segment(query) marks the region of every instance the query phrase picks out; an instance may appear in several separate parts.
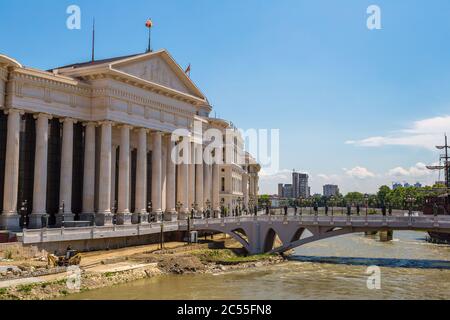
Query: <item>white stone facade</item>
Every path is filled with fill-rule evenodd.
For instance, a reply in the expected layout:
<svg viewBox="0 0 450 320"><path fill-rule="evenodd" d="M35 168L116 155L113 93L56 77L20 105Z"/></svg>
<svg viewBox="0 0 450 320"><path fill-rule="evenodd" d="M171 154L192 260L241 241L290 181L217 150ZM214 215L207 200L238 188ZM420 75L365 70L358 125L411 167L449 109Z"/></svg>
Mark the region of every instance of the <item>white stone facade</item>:
<svg viewBox="0 0 450 320"><path fill-rule="evenodd" d="M192 132L195 122L201 122L204 129L215 128L222 130L229 128L229 123L208 117L212 109L207 99L165 50L156 52L68 66L48 71L42 71L24 67L12 59L0 54L0 108L4 113L4 137L0 139L0 164L4 174L0 179L3 189L0 228L16 231L22 227L41 228L44 217L52 216L56 226L73 220L92 221L99 225L147 223L150 215L158 219L174 220L184 217L193 210L201 212L208 210L218 215L226 208L233 208L241 201L241 208L248 208L257 197L259 167L254 161L241 165L236 164L208 165L200 159L206 144L197 144L192 133L183 139L190 140L191 163L175 165L170 155L176 143L170 139L174 130L185 129ZM233 147L243 153L240 143ZM28 218L19 219L23 210ZM225 190L221 189L222 178L225 182Z"/></svg>

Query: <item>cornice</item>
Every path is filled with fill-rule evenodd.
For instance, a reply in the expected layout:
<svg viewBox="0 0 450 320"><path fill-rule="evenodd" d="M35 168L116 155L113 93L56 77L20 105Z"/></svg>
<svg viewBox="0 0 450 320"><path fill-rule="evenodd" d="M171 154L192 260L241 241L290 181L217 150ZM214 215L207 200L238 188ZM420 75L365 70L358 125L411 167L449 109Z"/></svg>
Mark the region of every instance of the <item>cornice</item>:
<svg viewBox="0 0 450 320"><path fill-rule="evenodd" d="M15 69L11 74L11 80L13 81L25 83L31 83L36 86L39 87L63 91L67 93L74 93L90 97L92 90L87 84L80 83L79 81L71 80L66 79L66 77L63 79L59 77L55 77L48 74L43 76L43 74L39 74L39 72L30 72L30 70L24 70L27 71L23 73L24 69Z"/></svg>

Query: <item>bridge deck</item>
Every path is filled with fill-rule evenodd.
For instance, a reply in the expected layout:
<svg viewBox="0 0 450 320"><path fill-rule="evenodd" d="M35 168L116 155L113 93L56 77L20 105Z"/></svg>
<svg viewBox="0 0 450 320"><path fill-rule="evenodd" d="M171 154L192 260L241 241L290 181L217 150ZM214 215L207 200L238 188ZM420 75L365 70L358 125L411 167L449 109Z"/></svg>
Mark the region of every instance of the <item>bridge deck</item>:
<svg viewBox="0 0 450 320"><path fill-rule="evenodd" d="M415 217L393 216L354 216L348 217L342 216L244 216L242 217L231 217L215 219L191 220L191 230L220 230L224 228L235 229L242 225L248 225L252 224L265 225L278 224L302 227L351 228L358 230L372 229L379 230L385 229L400 230L420 230L450 233L450 216L421 216ZM162 223L164 232L183 231L188 230L188 221L181 221L146 224L120 225L97 227L87 227L52 229L24 230L19 239L25 244L31 244L68 241L113 238L139 236L160 233Z"/></svg>

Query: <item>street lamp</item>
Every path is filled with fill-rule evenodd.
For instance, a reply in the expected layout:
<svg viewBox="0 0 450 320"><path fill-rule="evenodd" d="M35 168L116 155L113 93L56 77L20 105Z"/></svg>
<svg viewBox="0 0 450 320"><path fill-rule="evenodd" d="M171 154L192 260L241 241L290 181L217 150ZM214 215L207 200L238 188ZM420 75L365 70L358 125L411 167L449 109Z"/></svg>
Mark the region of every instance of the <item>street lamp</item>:
<svg viewBox="0 0 450 320"><path fill-rule="evenodd" d="M331 196L329 202L330 200L331 207L332 205L331 210L331 215L334 216L334 208L335 200L334 196Z"/></svg>
<svg viewBox="0 0 450 320"><path fill-rule="evenodd" d="M242 198L239 197L237 200L238 204L238 214L236 215L240 216L241 214L241 206L243 201Z"/></svg>
<svg viewBox="0 0 450 320"><path fill-rule="evenodd" d="M27 200L24 200L21 205L21 207L20 209L23 220L23 228L26 229L27 227L27 210L28 212L27 203L28 203Z"/></svg>
<svg viewBox="0 0 450 320"><path fill-rule="evenodd" d="M412 216L412 210L413 204L414 204L416 200L413 196L409 195L406 200L409 205L409 216Z"/></svg>
<svg viewBox="0 0 450 320"><path fill-rule="evenodd" d="M369 198L368 194L365 194L364 198L366 210L366 216L368 216L368 212Z"/></svg>
<svg viewBox="0 0 450 320"><path fill-rule="evenodd" d="M207 218L210 218L211 202L209 199L208 199L205 204L206 204L207 208Z"/></svg>
<svg viewBox="0 0 450 320"><path fill-rule="evenodd" d="M150 201L148 201L147 206L147 212L149 215L147 218L148 220L150 215L150 213L153 217L152 210L152 202ZM153 218L152 219L153 221Z"/></svg>
<svg viewBox="0 0 450 320"><path fill-rule="evenodd" d="M225 211L224 213L225 209L224 206L225 202L226 201L222 198L220 202L221 210L221 214L223 218L225 215Z"/></svg>
<svg viewBox="0 0 450 320"><path fill-rule="evenodd" d="M60 205L61 219L62 217L61 223L62 227L64 227L65 219L65 215L64 217L65 211L65 204L63 199L61 206Z"/></svg>

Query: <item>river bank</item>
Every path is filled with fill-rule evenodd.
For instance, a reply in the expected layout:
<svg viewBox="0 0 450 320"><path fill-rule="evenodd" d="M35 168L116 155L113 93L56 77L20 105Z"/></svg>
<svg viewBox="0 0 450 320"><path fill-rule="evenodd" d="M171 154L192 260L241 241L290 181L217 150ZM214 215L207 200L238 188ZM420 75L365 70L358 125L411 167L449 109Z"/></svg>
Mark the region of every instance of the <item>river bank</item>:
<svg viewBox="0 0 450 320"><path fill-rule="evenodd" d="M164 250L159 250L156 245L143 246L109 251L85 253L80 268L72 268L69 272L53 271L47 268L47 275L43 270L41 258L34 259L34 263L26 262L14 264L14 268L2 276L0 274L0 300L44 300L68 297L72 294L129 283L137 280L153 278L160 275L181 274L216 274L261 267L282 263L286 259L277 255L246 256L244 252L233 239L224 239L221 234L206 243L190 246L180 243L167 243ZM42 272L42 276L33 276L33 270L37 270Z"/></svg>

